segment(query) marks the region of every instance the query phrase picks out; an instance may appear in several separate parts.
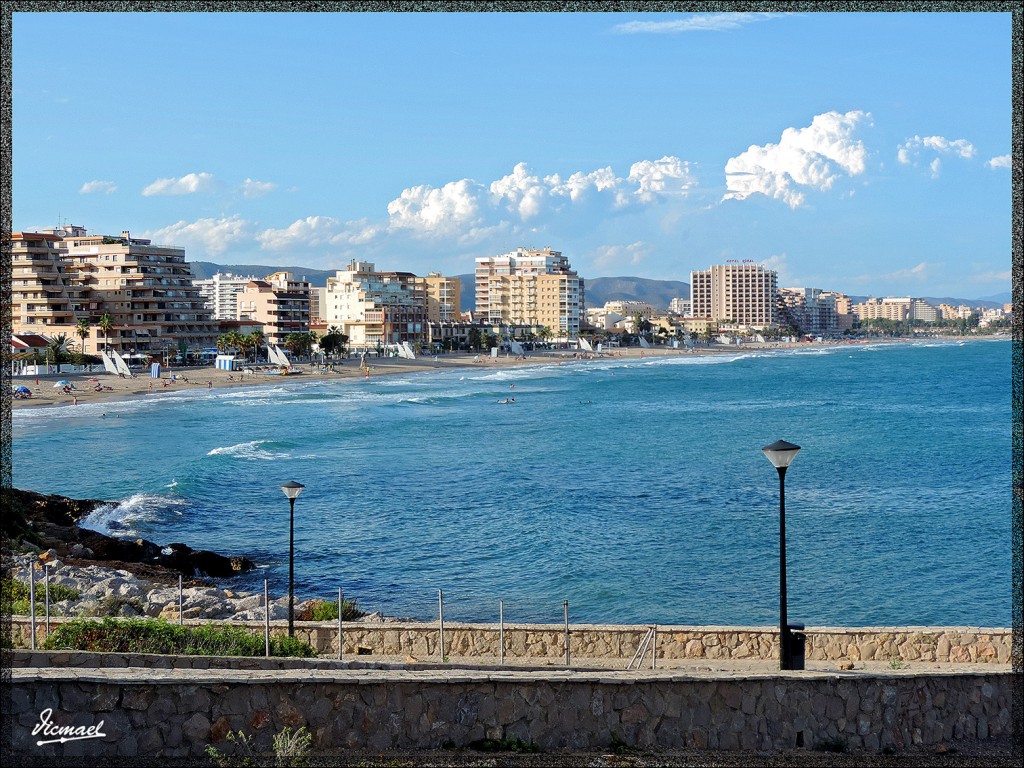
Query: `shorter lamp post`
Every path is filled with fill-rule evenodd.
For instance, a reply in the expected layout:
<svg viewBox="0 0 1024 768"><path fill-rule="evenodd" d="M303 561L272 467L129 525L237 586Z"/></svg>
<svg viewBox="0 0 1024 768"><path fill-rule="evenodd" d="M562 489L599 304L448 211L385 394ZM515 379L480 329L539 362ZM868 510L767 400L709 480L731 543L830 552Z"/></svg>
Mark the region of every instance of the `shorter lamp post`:
<svg viewBox="0 0 1024 768"><path fill-rule="evenodd" d="M780 559L780 670L794 669L792 639L787 616L785 511L784 479L786 471L801 448L797 445L781 440L763 447L762 451L777 470L779 476L780 492L779 535Z"/></svg>
<svg viewBox="0 0 1024 768"><path fill-rule="evenodd" d="M294 637L294 508L295 500L304 488L302 484L290 481L281 485L281 489L289 500L290 505L289 572L289 598L288 621L288 637Z"/></svg>

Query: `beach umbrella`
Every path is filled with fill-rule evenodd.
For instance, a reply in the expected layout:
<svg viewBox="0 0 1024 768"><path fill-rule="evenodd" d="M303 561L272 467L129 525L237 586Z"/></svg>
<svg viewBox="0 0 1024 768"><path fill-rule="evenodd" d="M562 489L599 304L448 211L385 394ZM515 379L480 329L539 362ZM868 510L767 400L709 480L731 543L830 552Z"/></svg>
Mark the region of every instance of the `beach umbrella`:
<svg viewBox="0 0 1024 768"><path fill-rule="evenodd" d="M54 388L59 388L67 386L74 387L68 380L60 380L54 384Z"/></svg>
<svg viewBox="0 0 1024 768"><path fill-rule="evenodd" d="M14 391L20 393L31 394L31 391L27 387L23 385L18 385L20 386L15 387Z"/></svg>

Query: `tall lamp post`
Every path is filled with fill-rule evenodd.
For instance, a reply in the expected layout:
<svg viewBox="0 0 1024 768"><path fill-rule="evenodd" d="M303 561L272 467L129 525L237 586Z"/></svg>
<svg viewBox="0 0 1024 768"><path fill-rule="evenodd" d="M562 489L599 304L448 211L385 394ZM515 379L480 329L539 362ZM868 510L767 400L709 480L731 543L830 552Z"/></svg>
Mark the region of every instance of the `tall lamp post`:
<svg viewBox="0 0 1024 768"><path fill-rule="evenodd" d="M784 480L787 469L801 448L786 441L780 440L762 448L763 452L777 470L779 476L780 494L779 536L780 558L780 670L794 669L793 658L792 638L787 616L786 565L785 502Z"/></svg>
<svg viewBox="0 0 1024 768"><path fill-rule="evenodd" d="M293 481L290 481L281 485L281 489L289 500L290 504L289 549L289 598L288 621L288 637L294 637L294 508L295 500L304 489L303 485Z"/></svg>

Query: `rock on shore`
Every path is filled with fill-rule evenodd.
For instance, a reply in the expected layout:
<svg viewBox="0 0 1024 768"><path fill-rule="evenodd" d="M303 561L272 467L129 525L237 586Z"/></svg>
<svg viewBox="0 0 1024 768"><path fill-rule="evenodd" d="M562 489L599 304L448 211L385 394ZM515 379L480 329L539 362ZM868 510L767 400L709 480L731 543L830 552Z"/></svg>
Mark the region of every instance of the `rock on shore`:
<svg viewBox="0 0 1024 768"><path fill-rule="evenodd" d="M252 570L256 565L246 557L229 557L205 550L195 550L185 544L177 543L161 546L145 539L121 539L79 527L80 522L98 507L110 503L98 500L79 500L15 489L5 489L2 493L2 531L10 540L19 540L42 549L53 549L59 558L72 558L85 561L116 562L132 571L132 563L170 571L188 577L204 576L223 578Z"/></svg>

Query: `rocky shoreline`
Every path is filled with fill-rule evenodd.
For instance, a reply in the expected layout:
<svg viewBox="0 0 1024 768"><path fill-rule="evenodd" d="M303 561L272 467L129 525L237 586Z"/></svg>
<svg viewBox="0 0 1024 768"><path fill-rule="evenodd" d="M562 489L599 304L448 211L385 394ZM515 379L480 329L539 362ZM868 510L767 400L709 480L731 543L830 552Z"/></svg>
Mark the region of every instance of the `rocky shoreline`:
<svg viewBox="0 0 1024 768"><path fill-rule="evenodd" d="M181 580L181 618L203 618L216 620L261 621L266 618L263 595L238 591L212 583L213 579L229 578L255 569L255 563L243 556L227 556L178 543L162 546L144 539L120 539L78 526L95 509L111 502L96 500L79 500L15 489L3 490L3 575L28 585L34 570L37 608L45 601L44 590L47 573L50 586L77 592L77 599L50 600L51 616L99 616L153 617L177 621L179 610L179 576ZM270 601L269 612L271 621L288 618L288 595ZM319 600L296 602L296 618L302 620Z"/></svg>

